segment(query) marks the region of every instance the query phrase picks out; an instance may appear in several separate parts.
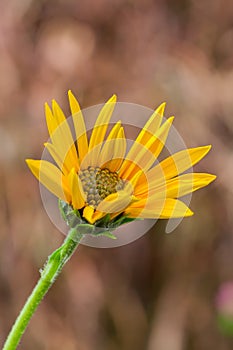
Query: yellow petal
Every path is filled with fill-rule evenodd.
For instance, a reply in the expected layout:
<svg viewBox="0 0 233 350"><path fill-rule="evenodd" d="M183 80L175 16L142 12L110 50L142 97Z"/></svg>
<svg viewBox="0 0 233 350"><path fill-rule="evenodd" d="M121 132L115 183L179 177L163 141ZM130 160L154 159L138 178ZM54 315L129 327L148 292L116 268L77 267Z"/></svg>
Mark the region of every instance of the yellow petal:
<svg viewBox="0 0 233 350"><path fill-rule="evenodd" d="M148 186L147 184L148 183L151 188L157 185L163 185L165 181L174 177L182 173L197 163L208 153L211 148L210 144L208 146L186 149L178 152L172 155L164 160L148 171L146 175L148 181L145 184L145 179L141 178L137 183L135 191L138 193L139 191L143 193L143 192L147 190Z"/></svg>
<svg viewBox="0 0 233 350"><path fill-rule="evenodd" d="M143 174L143 170L139 171L130 179L128 181L124 188L124 192L129 193L127 194L131 194L134 193L134 189L137 183L137 182L142 174Z"/></svg>
<svg viewBox="0 0 233 350"><path fill-rule="evenodd" d="M52 102L52 109L53 115L57 122L57 125L59 125L65 121L66 121L66 118L62 110L56 101L56 100L53 99Z"/></svg>
<svg viewBox="0 0 233 350"><path fill-rule="evenodd" d="M75 168L73 168L68 176L68 180L72 197L72 204L75 209L81 209L85 204L86 197L83 191L81 180L79 178L75 170Z"/></svg>
<svg viewBox="0 0 233 350"><path fill-rule="evenodd" d="M121 123L119 122L118 122L111 131L102 149L98 160L98 164L99 166L108 168L110 171L114 172L118 171L118 170L121 165L125 155L126 149L127 146L123 127L121 127Z"/></svg>
<svg viewBox="0 0 233 350"><path fill-rule="evenodd" d="M99 114L92 132L91 138L90 139L89 150L91 149L103 141L107 130L108 125L114 109L116 101L116 95L113 95L105 104L101 110Z"/></svg>
<svg viewBox="0 0 233 350"><path fill-rule="evenodd" d="M76 115L75 114L80 112L81 110L80 106L77 99L75 97L71 90L68 91L68 96L69 100L70 108L72 115Z"/></svg>
<svg viewBox="0 0 233 350"><path fill-rule="evenodd" d="M97 119L90 138L89 147L89 151L96 147L96 153L100 153L100 150L105 137L109 122L115 107L116 99L116 95L113 95L102 108ZM93 166L97 166L98 164L98 158L95 158L93 153L92 155L94 156L90 158L90 163L89 165Z"/></svg>
<svg viewBox="0 0 233 350"><path fill-rule="evenodd" d="M53 144L49 143L44 143L45 148L46 148L59 167L62 172L66 175L68 174L68 170L63 163Z"/></svg>
<svg viewBox="0 0 233 350"><path fill-rule="evenodd" d="M157 128L159 128L160 125L162 120L160 119L161 115L163 118L166 105L166 102L164 102L160 104L155 111L155 112L157 115L157 119L161 120L159 124L158 122ZM150 128L150 127L151 126L147 127Z"/></svg>
<svg viewBox="0 0 233 350"><path fill-rule="evenodd" d="M68 124L63 113L57 103L53 100L53 109L54 115L51 111L48 105L46 103L45 108L46 118L51 140L55 150L57 154L63 163L65 168L70 170L74 165L79 170L79 163L76 150L71 132Z"/></svg>
<svg viewBox="0 0 233 350"><path fill-rule="evenodd" d="M118 121L112 128L106 140L107 141L117 138L118 133L121 127L121 121Z"/></svg>
<svg viewBox="0 0 233 350"><path fill-rule="evenodd" d="M53 114L57 121L59 126L60 132L62 132L62 136L63 138L62 142L67 145L67 149L70 154L68 155L71 157L73 164L77 162L78 162L77 154L72 135L70 128L68 124L65 116L62 110L58 104L54 99L52 103Z"/></svg>
<svg viewBox="0 0 233 350"><path fill-rule="evenodd" d="M114 144L114 151L112 159L108 164L107 166L109 170L113 172L117 172L119 169L124 159L126 151L127 145L123 127L121 127L118 133L116 141Z"/></svg>
<svg viewBox="0 0 233 350"><path fill-rule="evenodd" d="M67 202L70 202L71 198L68 188L68 186L66 185L64 176L63 176L61 171L54 165L47 161L41 160L37 160L27 159L26 162L34 175L49 191L59 198Z"/></svg>
<svg viewBox="0 0 233 350"><path fill-rule="evenodd" d="M87 221L92 223L91 220L92 222L92 217L94 212L94 208L90 206L86 206L83 211L83 216Z"/></svg>
<svg viewBox="0 0 233 350"><path fill-rule="evenodd" d="M75 129L77 144L80 163L82 162L88 151L88 141L86 132L86 128L84 120L83 115L78 102L72 93L69 89L68 94L71 112Z"/></svg>
<svg viewBox="0 0 233 350"><path fill-rule="evenodd" d="M132 200L132 196L122 190L115 193L111 194L108 196L102 201L101 201L97 207L97 211L103 212L106 213L115 213L123 210L130 204Z"/></svg>
<svg viewBox="0 0 233 350"><path fill-rule="evenodd" d="M95 211L93 207L91 206L86 206L83 211L83 216L90 224L94 224L97 220L101 219L101 218L106 215L105 214L101 212Z"/></svg>
<svg viewBox="0 0 233 350"><path fill-rule="evenodd" d="M129 217L142 218L147 218L154 219L159 218L163 219L174 218L189 216L193 215L193 212L182 202L178 200L169 198L164 200L160 198L152 202L150 206L146 205L144 207L142 201L139 201L133 204L125 210L125 214L129 215Z"/></svg>
<svg viewBox="0 0 233 350"><path fill-rule="evenodd" d="M148 170L155 161L157 157L158 157L164 146L174 117L171 117L160 127L155 135L150 138L148 142L144 145L135 142L131 148L127 156L125 161L124 161L120 170L120 176L127 179L133 175L138 171L138 167L145 171L144 172ZM131 163L130 165L129 160Z"/></svg>
<svg viewBox="0 0 233 350"><path fill-rule="evenodd" d="M97 146L93 148L89 151L88 152L82 161L80 165L80 170L85 170L88 166L92 166L96 167L99 166L98 159L99 159L100 149L101 148L100 145L97 145Z"/></svg>
<svg viewBox="0 0 233 350"><path fill-rule="evenodd" d="M162 103L154 112L145 125L142 130L139 134L136 140L137 143L140 143L145 145L154 134L156 133L160 126L162 121L166 104L167 103Z"/></svg>
<svg viewBox="0 0 233 350"><path fill-rule="evenodd" d="M215 180L216 176L211 174L201 173L189 173L177 177L167 181L163 186L157 186L149 189L149 193L144 194L146 197L151 196L154 198L163 198L167 197L174 198L178 198L195 191L206 186ZM142 197L142 195L136 192L135 195Z"/></svg>
<svg viewBox="0 0 233 350"><path fill-rule="evenodd" d="M68 126L66 122L65 122L61 124L60 124L51 136L52 143L59 157L64 165L64 167L70 171L74 166L78 172L79 169L79 161L77 156L77 152L73 141L72 138L66 138L67 126Z"/></svg>
<svg viewBox="0 0 233 350"><path fill-rule="evenodd" d="M114 144L116 141L117 136L120 128L121 128L121 123L122 122L118 121L111 130L103 146L99 156L98 159L98 163L100 167L110 160L113 159L114 153Z"/></svg>
<svg viewBox="0 0 233 350"><path fill-rule="evenodd" d="M45 103L45 114L47 126L49 133L50 137L52 135L54 131L57 127L58 126L57 123L56 119L55 119L49 106L48 103Z"/></svg>

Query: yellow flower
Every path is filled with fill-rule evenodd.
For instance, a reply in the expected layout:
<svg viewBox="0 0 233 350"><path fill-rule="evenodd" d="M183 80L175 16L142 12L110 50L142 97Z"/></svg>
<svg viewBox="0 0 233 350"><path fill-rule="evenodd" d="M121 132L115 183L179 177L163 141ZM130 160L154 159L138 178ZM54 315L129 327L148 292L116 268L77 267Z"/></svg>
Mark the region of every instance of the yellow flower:
<svg viewBox="0 0 233 350"><path fill-rule="evenodd" d="M78 103L71 91L68 93L73 125L75 133L75 137L64 114L56 101L52 100L52 110L46 103L45 111L50 140L45 146L57 165L45 160L36 160L28 159L27 163L32 172L46 188L61 200L73 208L82 221L97 226L102 225L114 227L114 223L125 223L124 218L130 219L141 218L173 218L189 216L194 213L178 198L205 186L212 182L217 176L204 173L183 173L202 159L210 151L211 146L206 146L188 149L175 153L161 162L154 165L165 144L173 120L173 116L162 123L165 104L161 104L152 115L138 135L130 150L126 153L127 145L123 127L120 120L110 128L110 121L116 102L116 95L112 96L102 108L96 121L90 137L88 137L82 112Z"/></svg>

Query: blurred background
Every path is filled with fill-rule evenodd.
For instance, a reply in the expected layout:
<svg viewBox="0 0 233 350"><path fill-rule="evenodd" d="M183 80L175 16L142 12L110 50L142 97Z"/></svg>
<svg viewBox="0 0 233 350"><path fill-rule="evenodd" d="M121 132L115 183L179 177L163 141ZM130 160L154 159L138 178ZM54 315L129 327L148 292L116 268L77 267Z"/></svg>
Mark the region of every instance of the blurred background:
<svg viewBox="0 0 233 350"><path fill-rule="evenodd" d="M233 313L233 214L233 185L233 4L231 0L208 0L204 1L184 0L133 1L113 0L80 1L70 0L45 1L27 0L1 0L0 6L0 228L0 347L13 322L39 276L38 270L42 267L48 255L63 242L64 237L51 223L42 205L37 181L26 167L25 158L40 158L43 146L48 137L44 117L44 102L55 98L69 116L67 90L72 89L83 107L106 101L113 93L117 93L119 100L141 104L153 108L167 100L166 116L175 115L174 125L183 137L188 147L213 144L212 152L194 169L217 174L219 178L212 185L194 195L191 206L196 215L184 220L171 235L164 234L165 222L159 221L146 235L129 245L112 249L98 249L81 246L40 306L18 348L26 350L76 350L227 350L233 347L232 325Z"/></svg>

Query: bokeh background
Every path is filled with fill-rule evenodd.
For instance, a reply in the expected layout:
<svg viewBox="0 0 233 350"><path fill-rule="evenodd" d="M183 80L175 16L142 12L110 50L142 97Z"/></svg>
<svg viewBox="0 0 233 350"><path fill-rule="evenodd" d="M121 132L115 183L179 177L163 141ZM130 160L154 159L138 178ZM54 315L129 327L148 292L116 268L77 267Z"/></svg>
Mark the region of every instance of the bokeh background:
<svg viewBox="0 0 233 350"><path fill-rule="evenodd" d="M145 236L130 244L116 249L97 249L81 246L64 270L33 318L19 348L26 350L99 350L227 350L233 347L232 329L219 322L219 314L233 318L233 292L230 284L233 279L233 185L233 4L231 0L160 0L156 1L90 0L83 1L67 0L46 1L26 0L0 0L0 238L0 347L3 342L18 312L39 276L38 269L42 267L47 257L65 238L51 223L42 206L37 182L26 167L25 158L39 158L48 136L44 119L43 103L55 98L69 115L66 91L71 88L83 107L106 101L113 93L117 93L120 101L134 102L153 108L165 100L168 102L166 115L176 115L174 124L189 148L212 143L213 148L210 154L196 167L196 171L207 171L219 175L215 183L194 195L191 205L196 215L187 219L170 235L164 234L165 222L159 221Z"/></svg>

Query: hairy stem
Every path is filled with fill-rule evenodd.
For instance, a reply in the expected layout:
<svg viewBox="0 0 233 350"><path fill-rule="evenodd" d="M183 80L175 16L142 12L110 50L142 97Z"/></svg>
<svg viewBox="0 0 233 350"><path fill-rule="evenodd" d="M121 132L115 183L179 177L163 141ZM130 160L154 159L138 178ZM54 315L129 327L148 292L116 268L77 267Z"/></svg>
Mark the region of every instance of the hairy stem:
<svg viewBox="0 0 233 350"><path fill-rule="evenodd" d="M63 244L57 249L49 256L44 268L41 272L41 277L26 302L14 324L3 347L3 350L12 350L16 349L19 343L21 338L24 333L29 322L31 318L35 312L38 306L56 279L65 264L70 258L78 246L83 235L79 231L78 233L78 228L71 228Z"/></svg>

